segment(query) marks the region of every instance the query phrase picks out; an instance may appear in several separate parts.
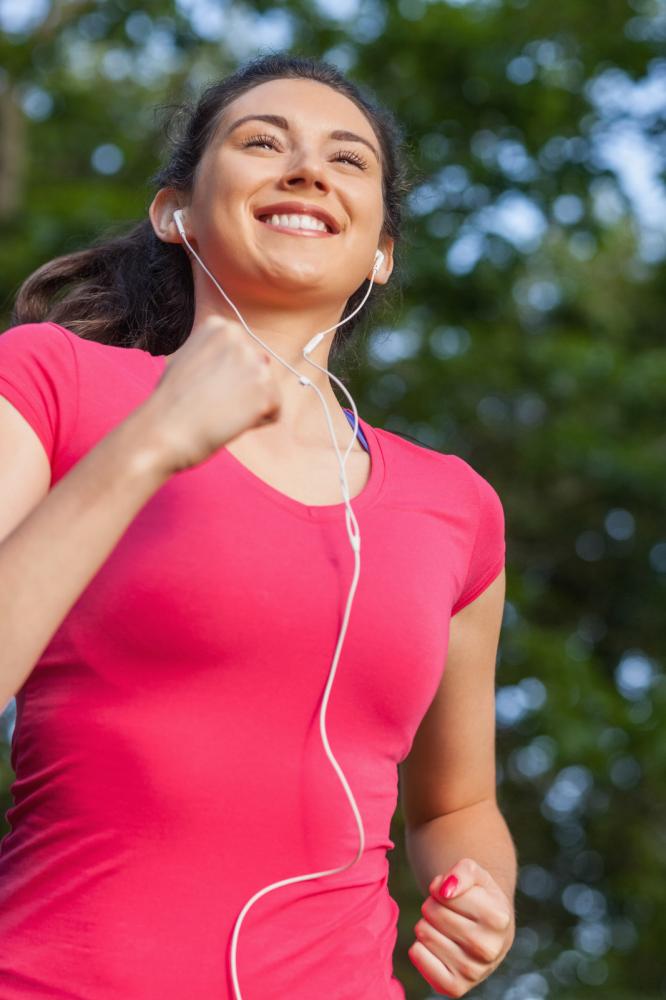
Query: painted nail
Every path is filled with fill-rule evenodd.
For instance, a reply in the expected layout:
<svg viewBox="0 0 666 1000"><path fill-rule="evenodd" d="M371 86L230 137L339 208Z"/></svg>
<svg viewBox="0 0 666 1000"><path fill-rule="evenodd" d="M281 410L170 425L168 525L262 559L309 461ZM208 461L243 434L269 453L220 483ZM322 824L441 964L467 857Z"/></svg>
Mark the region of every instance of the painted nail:
<svg viewBox="0 0 666 1000"><path fill-rule="evenodd" d="M458 885L458 880L456 876L449 876L444 882L440 888L440 892L439 894L441 898L446 899L450 898L454 893Z"/></svg>

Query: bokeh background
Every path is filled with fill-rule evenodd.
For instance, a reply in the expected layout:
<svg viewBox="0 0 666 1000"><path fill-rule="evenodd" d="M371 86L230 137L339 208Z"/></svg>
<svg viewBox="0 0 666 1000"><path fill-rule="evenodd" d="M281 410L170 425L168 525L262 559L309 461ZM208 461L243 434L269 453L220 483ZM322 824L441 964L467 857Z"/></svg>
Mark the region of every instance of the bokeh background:
<svg viewBox="0 0 666 1000"><path fill-rule="evenodd" d="M0 218L0 321L4 330L18 284L40 264L144 216L152 196L147 184L164 146L156 106L187 98L249 57L271 49L326 57L391 105L405 128L416 181L408 202L401 287L389 312L357 334L357 360L347 366L348 384L366 420L436 449L461 455L494 484L504 503L507 528L507 599L497 664L497 796L515 838L519 860L516 941L501 968L470 994L477 998L647 1000L666 997L666 823L665 776L666 418L666 4L661 0L316 0L279 3L203 0L0 0ZM394 967L412 1000L432 993L406 956L422 900L406 862L400 810L392 824L391 891L402 907ZM9 807L14 702L1 715L0 808Z"/></svg>

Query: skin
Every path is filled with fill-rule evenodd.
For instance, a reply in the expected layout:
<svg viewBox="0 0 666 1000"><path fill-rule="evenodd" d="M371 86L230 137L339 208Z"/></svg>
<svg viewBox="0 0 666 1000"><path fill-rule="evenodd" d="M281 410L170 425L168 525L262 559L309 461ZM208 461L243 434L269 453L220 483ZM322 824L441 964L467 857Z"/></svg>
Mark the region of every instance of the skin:
<svg viewBox="0 0 666 1000"><path fill-rule="evenodd" d="M401 804L405 823L407 858L425 897L414 931L416 941L408 951L409 959L434 990L450 997L461 997L496 970L510 949L515 937L514 895L517 877L516 849L496 799L495 734L495 666L505 598L506 579L504 568L476 599L451 618L447 659L436 694L417 730L410 753L400 767ZM440 890L452 874L459 880L451 896L443 900Z"/></svg>
<svg viewBox="0 0 666 1000"><path fill-rule="evenodd" d="M330 139L333 130L348 130L378 146L371 124L355 104L328 87L312 81L284 79L259 84L228 107L199 165L190 199L168 187L159 191L150 207L150 219L160 240L182 243L171 214L183 205L187 237L240 311L251 329L282 357L317 384L329 408L339 441L348 441L349 425L327 377L303 359L301 350L314 334L338 322L348 298L370 274L377 247L387 254L374 283L388 282L393 266L393 241L382 233L382 165L363 143ZM400 769L409 861L425 897L409 958L432 988L451 998L463 995L493 972L511 947L515 932L513 900L516 880L516 852L495 798L494 673L504 603L505 571L478 597L451 619L448 656L439 691L419 727L412 750ZM261 471L282 469L284 492L298 481L300 460L303 485L325 468L337 480L336 464L330 462L331 443L321 402L315 391L304 391L294 375L271 357L270 364L283 398L279 421L238 436L250 440ZM340 224L339 234L320 240L270 229L254 218L255 209L290 199L325 208ZM192 259L196 306L191 337L211 314L237 322L237 318L196 260ZM288 130L254 120L229 133L230 124L250 113L281 115L288 119ZM310 356L326 368L333 332ZM442 900L438 890L450 874L459 880L452 899ZM362 156L367 169L335 158L346 150ZM318 469L302 460L308 448L325 457ZM271 135L275 145L245 145L249 139ZM331 478L331 497L340 498L336 482Z"/></svg>
<svg viewBox="0 0 666 1000"><path fill-rule="evenodd" d="M367 117L352 101L327 86L310 80L279 79L262 83L239 97L226 110L199 164L190 199L171 188L160 189L148 210L155 233L164 241L182 243L171 214L183 206L187 238L239 310L251 330L297 370L307 375L321 390L337 428L348 428L348 423L327 376L303 359L302 350L314 334L340 321L348 297L370 276L376 250L380 247L386 256L374 284L387 283L393 267L393 240L383 235L382 164L363 142L329 138L335 129L353 132L379 150L379 142ZM271 357L270 363L281 392L281 413L277 423L247 432L268 448L317 442L332 450L323 408L317 393L300 385L293 373ZM255 218L256 209L292 199L324 209L337 220L341 232L326 238L314 238L272 229ZM195 316L191 336L211 314L237 322L237 317L196 260L192 257L195 298ZM260 121L250 121L230 132L229 127L239 118L253 114L281 115L288 120L288 130ZM323 367L327 367L333 331L309 356ZM341 156L346 152L364 161L365 169ZM270 136L272 141L248 146L249 140Z"/></svg>

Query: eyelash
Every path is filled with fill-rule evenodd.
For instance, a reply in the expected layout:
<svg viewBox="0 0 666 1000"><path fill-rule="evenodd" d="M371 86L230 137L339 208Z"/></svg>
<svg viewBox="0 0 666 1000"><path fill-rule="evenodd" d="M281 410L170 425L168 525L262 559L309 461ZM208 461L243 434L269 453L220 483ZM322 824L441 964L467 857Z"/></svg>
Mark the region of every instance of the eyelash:
<svg viewBox="0 0 666 1000"><path fill-rule="evenodd" d="M354 151L340 150L335 158L341 162L345 159L351 162L359 168L363 170L367 169L368 164L364 158ZM275 149L278 141L272 136L268 135L256 135L245 140L242 144L243 148L264 143L270 144Z"/></svg>

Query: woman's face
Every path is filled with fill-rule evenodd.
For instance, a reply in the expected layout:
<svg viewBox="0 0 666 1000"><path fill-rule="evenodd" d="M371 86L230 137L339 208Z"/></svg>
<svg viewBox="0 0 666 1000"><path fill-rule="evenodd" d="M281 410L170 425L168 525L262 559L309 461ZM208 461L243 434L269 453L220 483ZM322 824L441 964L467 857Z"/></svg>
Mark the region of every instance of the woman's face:
<svg viewBox="0 0 666 1000"><path fill-rule="evenodd" d="M197 168L190 205L185 208L187 237L226 291L284 305L296 293L308 300L342 305L370 273L380 241L383 217L382 172L379 143L370 122L353 102L324 84L308 80L278 79L259 84L228 105ZM382 284L390 275L392 240L381 241L387 258L375 280Z"/></svg>

